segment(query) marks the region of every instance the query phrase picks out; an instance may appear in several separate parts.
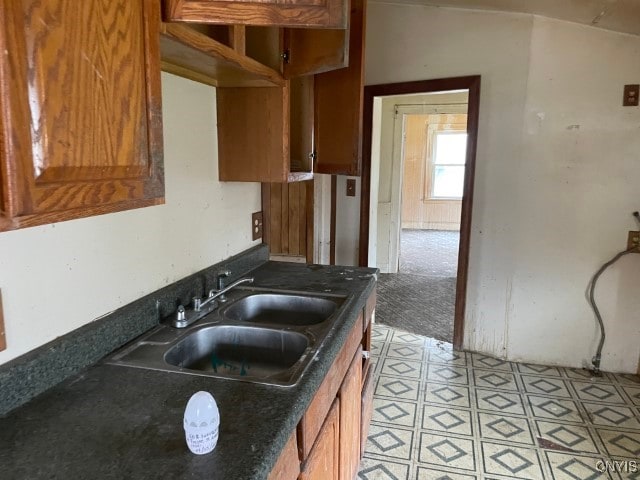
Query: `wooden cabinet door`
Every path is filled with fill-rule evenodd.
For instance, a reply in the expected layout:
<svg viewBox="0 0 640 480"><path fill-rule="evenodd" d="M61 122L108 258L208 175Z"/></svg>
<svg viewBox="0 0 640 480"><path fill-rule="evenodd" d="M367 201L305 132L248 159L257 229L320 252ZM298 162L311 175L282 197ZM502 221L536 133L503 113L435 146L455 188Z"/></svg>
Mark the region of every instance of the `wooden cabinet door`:
<svg viewBox="0 0 640 480"><path fill-rule="evenodd" d="M5 0L0 3L0 45L4 54L0 60L0 175L2 183L0 230L4 230L161 203L164 195L163 173L159 41L160 12L157 0Z"/></svg>
<svg viewBox="0 0 640 480"><path fill-rule="evenodd" d="M299 477L300 480L339 480L339 463L340 459L339 450L340 424L340 400L336 399L331 407L319 434Z"/></svg>
<svg viewBox="0 0 640 480"><path fill-rule="evenodd" d="M345 0L289 0L285 2L278 0L164 0L164 16L166 21L180 21L200 23L225 24L266 25L309 27L346 28L347 13Z"/></svg>
<svg viewBox="0 0 640 480"><path fill-rule="evenodd" d="M285 78L292 78L297 76L321 73L347 67L349 62L349 29L284 29L282 50L287 55L282 67L282 71Z"/></svg>
<svg viewBox="0 0 640 480"><path fill-rule="evenodd" d="M340 402L340 472L339 479L344 480L355 480L360 462L360 448L362 388L362 347L359 347L346 374L338 395Z"/></svg>
<svg viewBox="0 0 640 480"><path fill-rule="evenodd" d="M364 0L352 0L350 26L349 67L316 75L314 88L315 96L315 145L317 156L314 171L327 174L360 175L361 168L362 144L364 61L365 17L366 4Z"/></svg>

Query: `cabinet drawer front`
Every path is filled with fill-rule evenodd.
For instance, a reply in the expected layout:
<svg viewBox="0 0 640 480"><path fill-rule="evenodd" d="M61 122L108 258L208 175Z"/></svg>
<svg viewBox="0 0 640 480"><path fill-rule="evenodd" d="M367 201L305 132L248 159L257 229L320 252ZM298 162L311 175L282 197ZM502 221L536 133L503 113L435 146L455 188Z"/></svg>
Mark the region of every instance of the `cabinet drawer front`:
<svg viewBox="0 0 640 480"><path fill-rule="evenodd" d="M362 339L362 314L360 314L343 347L318 390L308 409L302 418L298 426L299 449L302 462L307 458L324 420L335 398Z"/></svg>

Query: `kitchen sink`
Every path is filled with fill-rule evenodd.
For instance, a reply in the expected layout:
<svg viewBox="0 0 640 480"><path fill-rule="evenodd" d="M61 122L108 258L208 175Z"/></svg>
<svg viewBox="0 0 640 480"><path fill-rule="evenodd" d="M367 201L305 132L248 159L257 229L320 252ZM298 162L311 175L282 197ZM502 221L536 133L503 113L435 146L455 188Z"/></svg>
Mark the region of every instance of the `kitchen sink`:
<svg viewBox="0 0 640 480"><path fill-rule="evenodd" d="M291 386L297 384L309 365L322 348L324 342L334 325L348 297L329 293L318 294L305 292L268 290L254 287L250 288L239 288L228 293L226 303L186 328L173 328L169 319L108 358L105 362L114 365L221 378L279 386Z"/></svg>
<svg viewBox="0 0 640 480"><path fill-rule="evenodd" d="M268 378L276 374L284 372L293 366L304 353L309 344L308 338L301 333L289 331L239 326L220 325L201 328L188 335L168 350L165 355L165 360L168 364L183 368L202 371L207 371L236 376L248 376L262 378Z"/></svg>
<svg viewBox="0 0 640 480"><path fill-rule="evenodd" d="M336 310L338 306L336 302L325 298L312 297L299 295L266 293L261 293L242 298L229 307L223 312L223 316L232 320L256 323L268 323L282 325L313 325L326 321Z"/></svg>

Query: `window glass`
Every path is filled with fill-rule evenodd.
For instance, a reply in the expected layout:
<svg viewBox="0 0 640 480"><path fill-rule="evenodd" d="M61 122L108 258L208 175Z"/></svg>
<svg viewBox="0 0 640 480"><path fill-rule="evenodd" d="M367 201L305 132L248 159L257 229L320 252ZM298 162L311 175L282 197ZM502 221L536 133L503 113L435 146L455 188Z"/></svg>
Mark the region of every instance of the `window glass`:
<svg viewBox="0 0 640 480"><path fill-rule="evenodd" d="M466 158L467 133L437 133L435 141L435 159L434 163L437 165L447 164L464 165Z"/></svg>
<svg viewBox="0 0 640 480"><path fill-rule="evenodd" d="M463 190L466 154L467 134L458 132L437 132L435 138L433 168L433 184L431 198L462 198Z"/></svg>

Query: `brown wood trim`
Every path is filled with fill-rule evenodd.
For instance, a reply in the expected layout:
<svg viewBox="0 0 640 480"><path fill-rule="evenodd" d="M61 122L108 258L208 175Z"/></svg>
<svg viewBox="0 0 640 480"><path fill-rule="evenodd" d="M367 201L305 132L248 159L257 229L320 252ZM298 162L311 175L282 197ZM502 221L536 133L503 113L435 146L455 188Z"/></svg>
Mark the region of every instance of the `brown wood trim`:
<svg viewBox="0 0 640 480"><path fill-rule="evenodd" d="M336 259L336 230L337 212L336 208L337 196L337 176L332 174L331 179L331 201L330 224L330 265L335 265Z"/></svg>
<svg viewBox="0 0 640 480"><path fill-rule="evenodd" d="M4 318L2 302L2 296L0 291L0 351L2 351L6 349L6 337L4 323Z"/></svg>
<svg viewBox="0 0 640 480"><path fill-rule="evenodd" d="M164 198L153 198L149 199L129 200L102 206L83 208L77 208L72 210L48 213L28 215L11 218L0 216L0 232L14 230L48 224L101 215L152 206L161 205L165 203Z"/></svg>
<svg viewBox="0 0 640 480"><path fill-rule="evenodd" d="M453 341L454 348L461 348L464 337L464 319L465 311L473 199L478 129L481 76L470 76L365 86L364 91L363 120L363 155L360 217L359 266L368 266L369 221L371 165L371 149L374 97L424 93L469 89L468 118L467 128L468 134L467 164L462 205L459 256L457 278Z"/></svg>

